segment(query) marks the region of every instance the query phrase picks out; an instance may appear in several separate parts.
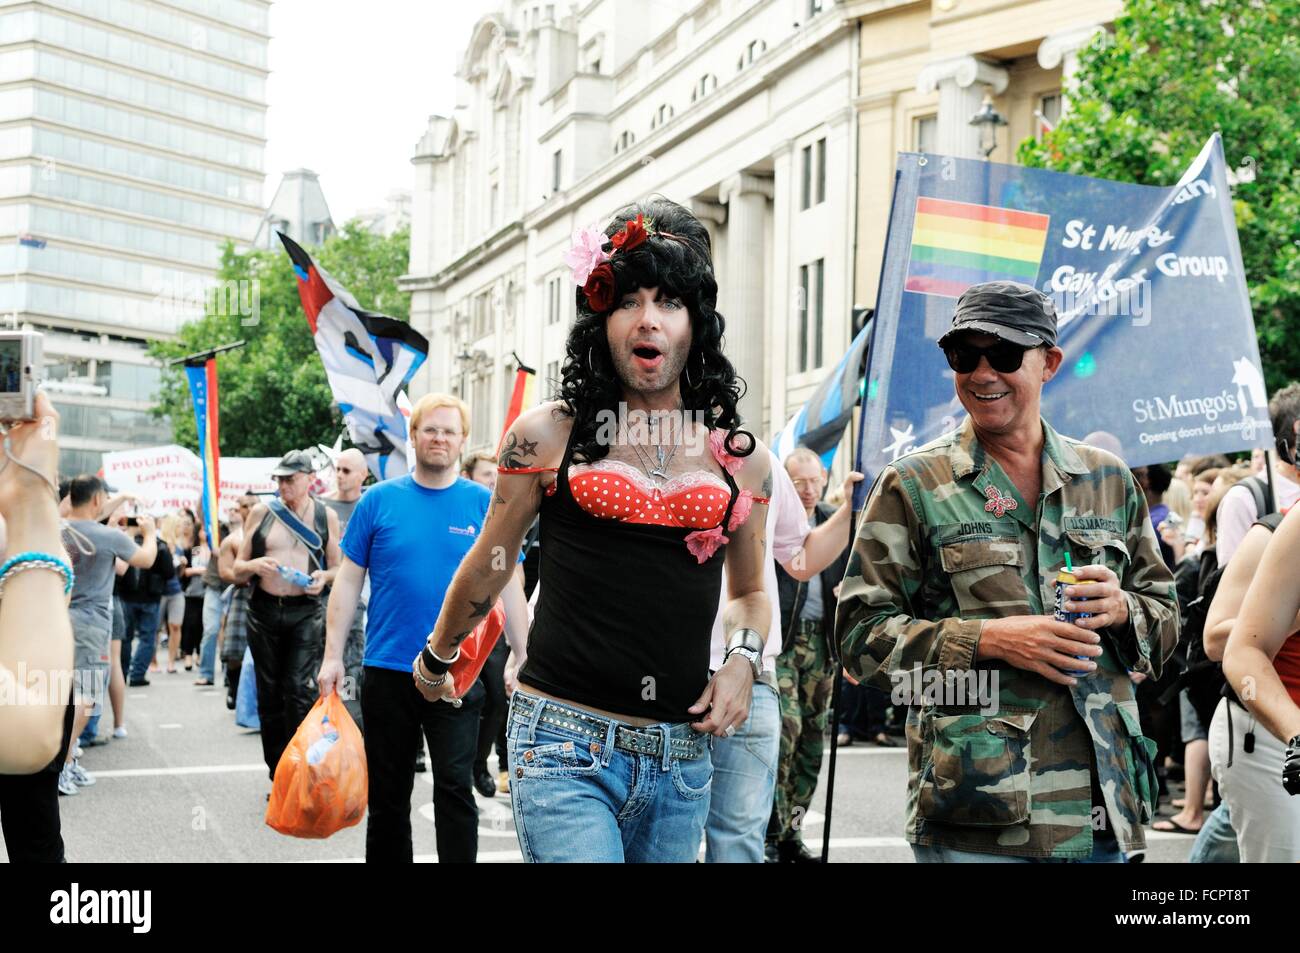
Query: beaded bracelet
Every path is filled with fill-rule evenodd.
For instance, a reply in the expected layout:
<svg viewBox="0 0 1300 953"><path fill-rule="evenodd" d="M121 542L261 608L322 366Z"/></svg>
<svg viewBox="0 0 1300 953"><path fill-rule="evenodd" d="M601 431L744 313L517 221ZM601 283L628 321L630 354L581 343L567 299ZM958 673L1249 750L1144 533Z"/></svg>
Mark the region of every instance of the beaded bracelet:
<svg viewBox="0 0 1300 953"><path fill-rule="evenodd" d="M75 576L72 566L64 559L51 554L29 551L12 556L0 566L0 594L2 594L4 586L8 579L21 572L33 569L45 569L57 572L63 575L65 580L64 591L65 596L72 589Z"/></svg>

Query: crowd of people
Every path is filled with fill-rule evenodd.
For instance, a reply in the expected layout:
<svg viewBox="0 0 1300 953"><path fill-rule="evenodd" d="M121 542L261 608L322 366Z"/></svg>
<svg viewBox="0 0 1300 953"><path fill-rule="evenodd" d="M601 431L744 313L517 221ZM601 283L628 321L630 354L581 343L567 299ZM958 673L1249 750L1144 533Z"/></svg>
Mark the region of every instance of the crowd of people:
<svg viewBox="0 0 1300 953"><path fill-rule="evenodd" d="M438 858L469 862L477 858L477 794L508 795L526 861L695 861L814 862L802 839L828 742L908 747L906 836L918 862L1132 861L1144 855L1146 827L1196 837L1192 860L1300 859L1300 644L1300 590L1287 575L1300 547L1300 516L1283 516L1299 497L1300 384L1278 390L1269 405L1276 450L1237 464L1222 456L1130 469L1106 447L1060 435L1041 414L1041 391L1062 365L1052 300L1024 284L991 281L966 290L940 343L967 416L956 430L882 468L853 526L854 471L832 488L823 457L802 447L780 460L739 418L743 384L725 355L708 232L686 208L657 199L621 210L607 227L581 233L569 256L579 303L555 397L521 413L492 454L465 455L472 409L454 395L426 394L412 407L410 474L367 486L367 460L354 448L334 460L334 491L313 495L314 457L290 449L272 472L276 494L241 497L209 549L204 514L182 511L155 521L91 474L54 489L54 440L30 423L13 428L0 473L0 509L9 531L0 583L0 688L19 685L21 665L76 672L74 698L0 708L0 818L11 858L62 859L57 801L94 785L92 747L128 739L125 689L195 669L197 687L223 682L229 709L252 687L268 777L315 700L337 690L363 733L369 784L366 859L411 861L413 775L430 770ZM505 632L470 686L452 677L465 640L499 605ZM17 628L36 612L57 618L53 639L33 640ZM942 675L939 695L907 694L917 672ZM1168 818L1156 815L1179 774L1187 795ZM58 420L43 396L39 416Z"/></svg>

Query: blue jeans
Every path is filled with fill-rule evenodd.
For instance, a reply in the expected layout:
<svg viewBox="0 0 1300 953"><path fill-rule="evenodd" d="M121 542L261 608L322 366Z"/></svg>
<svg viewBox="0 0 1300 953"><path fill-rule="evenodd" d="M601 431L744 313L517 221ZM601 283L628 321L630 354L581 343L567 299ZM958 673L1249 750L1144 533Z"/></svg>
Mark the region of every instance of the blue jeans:
<svg viewBox="0 0 1300 953"><path fill-rule="evenodd" d="M935 846L910 844L916 863L1108 863L1123 863L1123 856L1114 837L1101 838L1093 836L1094 847L1092 855L1088 858L1075 860L1060 858L1033 858L975 852Z"/></svg>
<svg viewBox="0 0 1300 953"><path fill-rule="evenodd" d="M160 616L160 599L144 602L122 600L124 619L123 646L130 645L132 639L136 640L132 651L128 676L129 681L143 679L154 657L156 645L156 637Z"/></svg>
<svg viewBox="0 0 1300 953"><path fill-rule="evenodd" d="M781 725L777 691L765 682L755 682L748 719L731 738L715 739L712 758L714 770L706 830L706 863L763 863L765 831L771 814L777 774Z"/></svg>
<svg viewBox="0 0 1300 953"><path fill-rule="evenodd" d="M696 732L686 723L665 723L637 728L518 690L512 696L507 732L512 806L520 848L527 862L695 862L708 812L712 769L710 737ZM660 754L640 754L615 745L616 739L659 746Z"/></svg>
<svg viewBox="0 0 1300 953"><path fill-rule="evenodd" d="M202 614L203 634L200 648L199 671L200 677L209 681L214 681L217 643L221 620L221 588L205 587L203 599L203 610Z"/></svg>
<svg viewBox="0 0 1300 953"><path fill-rule="evenodd" d="M1232 826L1228 803L1224 801L1206 817L1198 834L1195 839L1192 850L1188 858L1188 863L1240 863L1240 854L1235 832Z"/></svg>

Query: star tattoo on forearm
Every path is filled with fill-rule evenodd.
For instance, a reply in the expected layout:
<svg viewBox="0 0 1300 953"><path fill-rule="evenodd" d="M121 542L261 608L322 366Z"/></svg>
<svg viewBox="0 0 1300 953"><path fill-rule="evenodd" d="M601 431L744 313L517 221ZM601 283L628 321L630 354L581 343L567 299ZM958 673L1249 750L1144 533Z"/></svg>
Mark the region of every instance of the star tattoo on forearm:
<svg viewBox="0 0 1300 953"><path fill-rule="evenodd" d="M474 611L470 614L470 618L479 618L487 615L493 606L493 601L489 599L481 602L470 600L470 603Z"/></svg>

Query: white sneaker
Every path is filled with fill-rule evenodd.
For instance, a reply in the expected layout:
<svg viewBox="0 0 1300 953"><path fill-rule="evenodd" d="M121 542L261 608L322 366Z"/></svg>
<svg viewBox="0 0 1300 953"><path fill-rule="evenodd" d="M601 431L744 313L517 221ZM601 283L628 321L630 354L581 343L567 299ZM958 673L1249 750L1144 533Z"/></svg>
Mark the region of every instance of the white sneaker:
<svg viewBox="0 0 1300 953"><path fill-rule="evenodd" d="M79 759L74 758L73 762L66 769L71 780L79 787L87 787L96 784L96 778L79 765Z"/></svg>
<svg viewBox="0 0 1300 953"><path fill-rule="evenodd" d="M127 737L127 730L124 725L114 728L112 735L113 739L122 739Z"/></svg>
<svg viewBox="0 0 1300 953"><path fill-rule="evenodd" d="M79 744L75 746L73 754L74 754L74 759L78 759L83 756L84 752L83 748Z"/></svg>
<svg viewBox="0 0 1300 953"><path fill-rule="evenodd" d="M69 773L69 767L66 765L60 772L57 785L59 794L65 796L70 796L78 794L79 790L76 784L72 779Z"/></svg>

